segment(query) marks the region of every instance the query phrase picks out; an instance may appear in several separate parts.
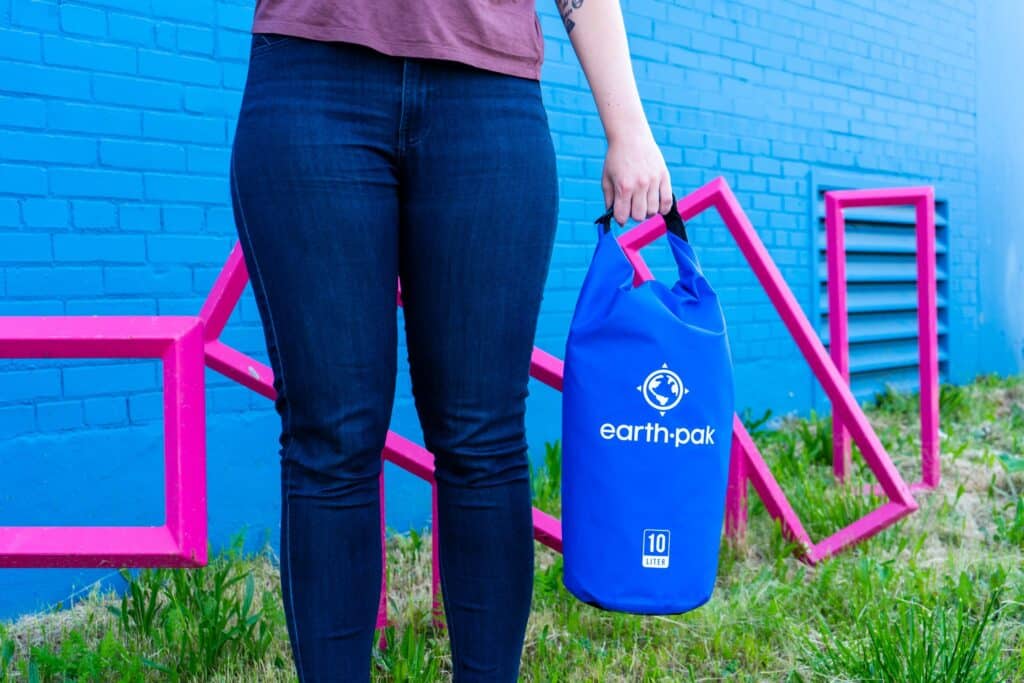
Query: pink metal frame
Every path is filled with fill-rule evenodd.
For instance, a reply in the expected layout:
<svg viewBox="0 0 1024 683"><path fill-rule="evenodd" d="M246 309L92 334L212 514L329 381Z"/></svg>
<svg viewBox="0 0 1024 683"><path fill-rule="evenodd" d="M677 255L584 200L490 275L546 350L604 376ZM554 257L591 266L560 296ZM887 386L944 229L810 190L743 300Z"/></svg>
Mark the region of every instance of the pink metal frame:
<svg viewBox="0 0 1024 683"><path fill-rule="evenodd" d="M197 318L0 318L0 357L95 357L128 356L164 358L165 365L167 450L167 525L156 528L76 528L0 527L0 566L196 566L206 563L206 533L202 357L207 366L272 400L276 397L272 369L220 341L221 334L248 281L242 252L236 243ZM739 419L735 418L727 500L726 531L732 535L743 534L746 524L747 483L751 482L770 514L781 522L784 532L803 546L802 559L813 563L875 533L915 510L917 506L857 403L840 371L830 358L726 182L718 178L678 202L680 213L687 220L712 207L717 210L861 449L889 502L822 541L813 543ZM424 448L390 431L381 456L431 484L434 517L433 570L435 618L440 619L436 492L433 456ZM652 276L638 251L664 233L664 221L655 215L619 238L640 282ZM532 377L560 391L562 387L562 361L535 347L531 367ZM561 522L534 508L534 539L561 552ZM378 625L387 624L386 577L384 573ZM381 534L385 531L382 503Z"/></svg>
<svg viewBox="0 0 1024 683"><path fill-rule="evenodd" d="M203 340L200 322L196 317L153 316L149 317L32 317L0 317L0 358L158 358L163 360L165 455L165 523L160 526L0 526L0 567L142 567L147 566L198 567L207 563L207 532Z"/></svg>
<svg viewBox="0 0 1024 683"><path fill-rule="evenodd" d="M934 192L932 187L830 191L825 194L830 338L830 354L844 381L849 384L849 338L846 279L845 220L843 210L847 208L910 205L915 206L917 274L921 457L921 480L910 485L912 491L935 489L940 480L939 395L935 254L935 215ZM851 453L850 437L843 420L835 419L833 425L833 466L836 477L842 481L849 474ZM837 406L834 411L837 415L841 407Z"/></svg>

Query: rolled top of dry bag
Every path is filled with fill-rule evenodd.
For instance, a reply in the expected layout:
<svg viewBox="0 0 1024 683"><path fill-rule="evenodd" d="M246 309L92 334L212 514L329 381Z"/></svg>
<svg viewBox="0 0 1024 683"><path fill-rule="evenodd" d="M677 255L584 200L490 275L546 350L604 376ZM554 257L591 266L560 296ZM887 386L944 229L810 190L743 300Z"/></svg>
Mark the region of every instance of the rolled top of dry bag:
<svg viewBox="0 0 1024 683"><path fill-rule="evenodd" d="M732 365L724 318L718 298L700 267L673 197L672 209L664 216L667 240L678 269L679 279L670 287L654 279L634 286L634 270L610 227L611 209L598 219L598 243L580 293L567 340L563 381L562 481L564 584L580 600L605 609L645 614L681 613L695 608L710 599L717 571L734 408Z"/></svg>

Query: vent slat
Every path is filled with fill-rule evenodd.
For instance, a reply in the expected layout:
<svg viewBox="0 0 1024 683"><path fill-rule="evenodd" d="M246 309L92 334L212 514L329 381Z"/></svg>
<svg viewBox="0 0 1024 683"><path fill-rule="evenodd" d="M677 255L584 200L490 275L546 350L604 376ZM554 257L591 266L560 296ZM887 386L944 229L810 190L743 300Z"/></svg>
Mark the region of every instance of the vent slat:
<svg viewBox="0 0 1024 683"><path fill-rule="evenodd" d="M849 313L891 312L898 311L917 311L917 296L915 288L896 288L889 290L882 289L883 286L871 286L873 291L862 291L869 286L861 285L850 285L848 289L847 303ZM819 299L819 310L822 315L827 315L829 311L827 294L822 293ZM946 309L947 303L946 295L940 291L937 295L937 309Z"/></svg>
<svg viewBox="0 0 1024 683"><path fill-rule="evenodd" d="M917 222L914 207L907 206L869 207L844 208L844 217L847 224L858 222L878 224L897 225L913 225ZM942 212L936 211L935 223L937 228L946 227L947 221ZM823 219L825 215L824 195L822 190L817 208L817 215Z"/></svg>
<svg viewBox="0 0 1024 683"><path fill-rule="evenodd" d="M874 320L860 321L855 320L856 316L852 316L849 325L849 342L853 344L882 341L910 339L916 342L917 338L917 319L915 314L903 314L902 320L890 321L878 321ZM827 318L819 329L819 334L824 344L828 347L830 340ZM937 328L939 337L946 335L948 330L944 323L940 323Z"/></svg>
<svg viewBox="0 0 1024 683"><path fill-rule="evenodd" d="M896 229L875 226L853 225L847 224L845 240L847 254L862 252L869 253L902 254L916 255L916 235L913 226ZM936 249L937 256L947 253L944 231L937 230ZM823 221L818 236L818 250L824 254L826 248L826 234Z"/></svg>
<svg viewBox="0 0 1024 683"><path fill-rule="evenodd" d="M873 262L868 259L856 260L848 260L846 267L848 283L903 282L917 284L917 265L915 261L895 263L880 259ZM827 288L827 263L820 263L818 276L823 286ZM946 267L936 269L936 282L945 282L948 278L948 272Z"/></svg>
<svg viewBox="0 0 1024 683"><path fill-rule="evenodd" d="M851 374L901 368L918 368L918 350L915 342L909 343L892 344L900 349L884 348L876 348L883 345L851 345L850 352L850 362ZM939 362L948 361L947 352L940 348L938 354Z"/></svg>

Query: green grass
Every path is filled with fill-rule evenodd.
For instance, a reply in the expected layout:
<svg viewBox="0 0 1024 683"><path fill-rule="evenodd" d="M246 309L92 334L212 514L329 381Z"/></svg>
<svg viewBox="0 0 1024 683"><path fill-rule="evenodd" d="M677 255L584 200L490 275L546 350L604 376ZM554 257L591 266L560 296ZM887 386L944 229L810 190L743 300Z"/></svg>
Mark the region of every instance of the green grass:
<svg viewBox="0 0 1024 683"><path fill-rule="evenodd" d="M984 376L968 387L942 387L943 483L937 492L918 496L922 509L890 529L815 568L802 564L754 495L746 539L723 543L718 584L712 601L692 613L669 617L639 617L596 610L573 599L561 585L561 557L538 545L533 610L523 653L522 678L528 681L897 681L910 683L1024 681L1024 379ZM130 589L123 597L95 594L74 606L0 625L0 682L113 681L292 681L290 651L278 593L276 559L269 548L258 554L242 553L240 540L201 570L155 570L130 573ZM747 415L744 421L813 538L829 534L882 502L861 492L873 479L855 451L850 484L837 486L831 476L831 423L827 417L773 419ZM445 633L432 625L430 533L412 532L389 540L389 607L393 622L385 635L390 646L374 654L374 681L431 681L449 679L451 665ZM919 455L917 396L885 391L867 408L873 425L906 479L916 478ZM538 507L559 514L559 449L549 443L532 482Z"/></svg>

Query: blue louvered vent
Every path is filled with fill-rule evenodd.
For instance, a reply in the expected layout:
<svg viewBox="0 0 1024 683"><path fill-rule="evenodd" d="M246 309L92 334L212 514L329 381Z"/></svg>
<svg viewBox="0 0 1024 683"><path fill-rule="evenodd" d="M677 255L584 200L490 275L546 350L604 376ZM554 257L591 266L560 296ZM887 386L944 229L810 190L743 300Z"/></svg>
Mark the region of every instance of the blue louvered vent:
<svg viewBox="0 0 1024 683"><path fill-rule="evenodd" d="M845 209L851 385L858 400L865 400L888 385L902 391L918 389L918 374L915 212L912 207ZM936 262L939 368L941 381L945 381L948 374L948 205L945 199L936 197ZM823 342L828 346L829 334L824 194L827 190L853 188L822 184L816 187L816 241L817 327Z"/></svg>

